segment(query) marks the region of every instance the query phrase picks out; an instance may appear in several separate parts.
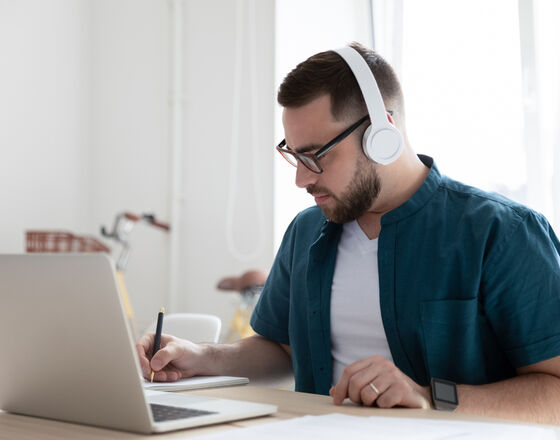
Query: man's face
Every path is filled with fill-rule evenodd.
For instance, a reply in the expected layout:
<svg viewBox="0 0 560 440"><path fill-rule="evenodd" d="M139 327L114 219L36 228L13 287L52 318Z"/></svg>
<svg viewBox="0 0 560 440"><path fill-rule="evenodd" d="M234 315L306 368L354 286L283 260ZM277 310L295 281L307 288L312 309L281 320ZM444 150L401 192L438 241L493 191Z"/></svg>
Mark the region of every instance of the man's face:
<svg viewBox="0 0 560 440"><path fill-rule="evenodd" d="M298 163L296 174L296 185L307 190L313 196L327 218L338 223L344 223L361 217L372 205L378 196L381 185L373 163L366 158L361 150L361 140L357 134L352 134L320 159L324 172L320 174L314 173ZM283 115L286 142L288 147L298 152L315 152L324 145L351 125L354 121L335 121L330 110L330 97L325 95L302 107L285 109Z"/></svg>
<svg viewBox="0 0 560 440"><path fill-rule="evenodd" d="M372 205L379 193L380 189L380 182L375 170L371 165L370 161L364 156L359 156L356 172L344 191L338 196L327 188L312 184L306 188L309 193L313 195L318 194L326 194L332 198L332 203L320 205L324 215L329 219L337 223L344 223L355 220L363 215Z"/></svg>

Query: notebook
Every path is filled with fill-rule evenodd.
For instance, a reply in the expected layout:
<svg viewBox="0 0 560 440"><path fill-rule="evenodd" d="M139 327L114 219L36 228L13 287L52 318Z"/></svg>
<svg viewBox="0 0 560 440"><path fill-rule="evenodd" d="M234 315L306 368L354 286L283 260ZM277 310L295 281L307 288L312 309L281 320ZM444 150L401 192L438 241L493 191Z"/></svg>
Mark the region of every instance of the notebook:
<svg viewBox="0 0 560 440"><path fill-rule="evenodd" d="M162 432L272 414L278 409L273 405L186 395L161 391L144 390L134 343L118 290L113 264L105 253L91 254L50 254L0 255L0 334L8 336L3 338L0 368L0 408L8 412L143 433Z"/></svg>
<svg viewBox="0 0 560 440"><path fill-rule="evenodd" d="M223 376L197 376L183 379L173 382L151 382L147 380L142 381L145 390L178 391L228 386L241 385L247 384L250 381L245 377Z"/></svg>

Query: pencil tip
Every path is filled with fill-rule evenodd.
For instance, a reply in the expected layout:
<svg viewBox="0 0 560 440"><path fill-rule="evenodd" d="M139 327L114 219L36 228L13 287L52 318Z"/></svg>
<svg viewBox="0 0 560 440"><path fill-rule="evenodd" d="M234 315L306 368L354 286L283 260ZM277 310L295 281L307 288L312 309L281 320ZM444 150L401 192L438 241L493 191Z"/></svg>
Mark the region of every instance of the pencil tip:
<svg viewBox="0 0 560 440"><path fill-rule="evenodd" d="M165 311L164 307L161 307L159 312L161 313L165 313Z"/></svg>

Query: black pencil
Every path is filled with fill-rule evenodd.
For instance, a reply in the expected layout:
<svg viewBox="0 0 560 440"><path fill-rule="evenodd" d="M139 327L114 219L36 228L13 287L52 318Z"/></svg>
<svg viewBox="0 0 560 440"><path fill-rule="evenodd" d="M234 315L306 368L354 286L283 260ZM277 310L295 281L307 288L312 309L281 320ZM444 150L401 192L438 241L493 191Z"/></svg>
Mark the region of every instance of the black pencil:
<svg viewBox="0 0 560 440"><path fill-rule="evenodd" d="M157 320L156 331L154 339L154 343L152 357L156 354L160 347L161 340L162 328L164 312L164 308L162 307L159 312ZM152 383L155 373L152 369L150 380Z"/></svg>

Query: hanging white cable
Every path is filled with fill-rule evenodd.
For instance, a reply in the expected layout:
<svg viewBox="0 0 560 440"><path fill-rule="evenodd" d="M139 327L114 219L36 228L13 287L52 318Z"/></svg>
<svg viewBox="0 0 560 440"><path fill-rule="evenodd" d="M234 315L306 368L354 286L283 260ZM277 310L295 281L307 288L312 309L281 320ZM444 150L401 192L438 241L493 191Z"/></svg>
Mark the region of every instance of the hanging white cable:
<svg viewBox="0 0 560 440"><path fill-rule="evenodd" d="M369 0L368 3L369 21L369 25L370 45L371 49L376 50L376 45L375 30L376 30L374 18L375 14L374 0Z"/></svg>
<svg viewBox="0 0 560 440"><path fill-rule="evenodd" d="M524 126L524 146L526 154L527 186L527 203L541 212L546 209L545 202L550 194L550 189L547 188L544 169L543 151L541 142L539 118L538 114L539 108L539 94L536 67L534 15L534 9L533 0L518 0L521 60Z"/></svg>
<svg viewBox="0 0 560 440"><path fill-rule="evenodd" d="M402 64L403 30L403 0L369 0L370 18L369 22L370 28L370 34L372 42L372 48L384 57L392 66L399 77L401 76Z"/></svg>
<svg viewBox="0 0 560 440"><path fill-rule="evenodd" d="M250 16L249 39L251 45L250 68L251 77L250 81L253 123L251 124L252 132L252 141L251 148L253 187L255 194L255 205L258 229L258 240L254 250L255 256L262 254L264 250L266 241L265 232L265 209L263 205L264 195L262 189L262 185L260 181L259 170L262 169L258 160L259 144L259 136L257 120L260 116L259 105L258 73L257 56L257 23L256 4L257 0L250 0L249 7Z"/></svg>
<svg viewBox="0 0 560 440"><path fill-rule="evenodd" d="M180 248L179 244L181 219L181 215L183 204L182 181L182 124L183 104L182 77L183 73L182 64L182 40L183 0L170 0L170 12L172 24L171 41L172 45L171 58L171 70L172 74L170 98L171 112L171 218L170 240L169 291L167 310L171 312L177 311L178 293L178 285Z"/></svg>
<svg viewBox="0 0 560 440"><path fill-rule="evenodd" d="M232 129L230 155L230 161L228 193L226 205L226 244L231 255L240 261L247 261L255 259L263 252L265 245L264 210L262 204L262 189L259 181L257 157L258 133L256 120L259 116L258 107L258 99L256 51L256 21L255 0L249 0L249 26L248 24L250 46L249 57L249 70L251 113L252 118L251 129L251 149L252 187L255 197L255 206L257 222L257 241L253 250L248 252L241 251L235 243L234 230L234 216L238 194L239 162L239 135L241 106L242 72L243 59L244 13L244 0L236 0L236 29L235 36L233 97L232 116Z"/></svg>
<svg viewBox="0 0 560 440"><path fill-rule="evenodd" d="M403 23L404 9L403 0L395 0L392 4L393 8L393 18L392 41L392 46L391 50L392 56L392 66L398 77L402 78L402 69L403 47Z"/></svg>

